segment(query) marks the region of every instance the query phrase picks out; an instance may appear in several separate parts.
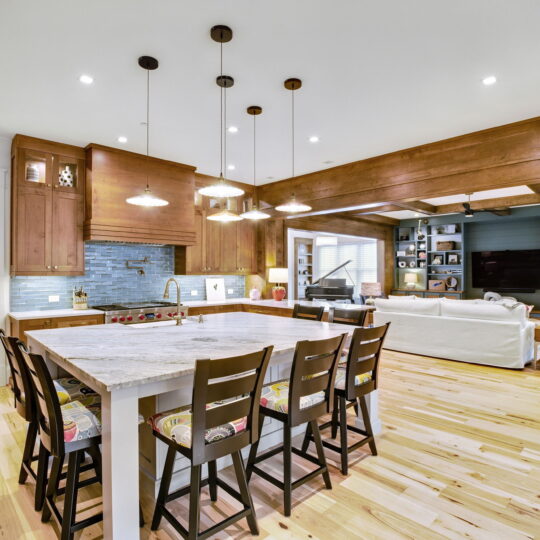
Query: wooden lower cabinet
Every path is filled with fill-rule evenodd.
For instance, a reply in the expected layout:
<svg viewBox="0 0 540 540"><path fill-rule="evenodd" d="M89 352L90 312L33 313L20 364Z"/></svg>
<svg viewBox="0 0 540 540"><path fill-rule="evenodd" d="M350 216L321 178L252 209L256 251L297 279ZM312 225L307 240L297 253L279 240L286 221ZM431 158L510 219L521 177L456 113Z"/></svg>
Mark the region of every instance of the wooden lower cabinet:
<svg viewBox="0 0 540 540"><path fill-rule="evenodd" d="M29 331L47 329L62 328L82 326L104 324L104 315L88 315L74 316L30 319L19 320L9 317L10 327L10 335L18 338L22 341L26 343L25 332Z"/></svg>

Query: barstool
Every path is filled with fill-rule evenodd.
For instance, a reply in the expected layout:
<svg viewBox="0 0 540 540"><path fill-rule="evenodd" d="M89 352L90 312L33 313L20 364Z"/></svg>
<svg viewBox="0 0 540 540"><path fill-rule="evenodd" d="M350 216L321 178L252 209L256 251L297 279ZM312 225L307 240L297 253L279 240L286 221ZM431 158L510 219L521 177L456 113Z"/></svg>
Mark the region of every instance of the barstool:
<svg viewBox="0 0 540 540"><path fill-rule="evenodd" d="M332 307L329 311L328 322L351 325L356 326L364 326L365 321L368 311L364 309L348 309L344 308Z"/></svg>
<svg viewBox="0 0 540 540"><path fill-rule="evenodd" d="M283 423L284 437L284 444L258 456L258 442L252 445L248 459L247 470L248 482L253 472L284 491L284 515L290 517L292 491L322 473L327 490L332 488L319 432L316 428L314 439L317 451L317 458L292 447L291 438L292 428L307 422L315 428L317 418L331 412L333 403L334 383L339 358L347 333L337 337L318 341L301 341L297 343L291 370L290 381L285 380L265 386L262 393L259 421L259 431L262 427L266 415ZM284 481L280 481L255 465L283 451L284 461ZM291 476L292 452L315 464L318 468L293 482Z"/></svg>
<svg viewBox="0 0 540 540"><path fill-rule="evenodd" d="M7 357L12 379L12 390L14 395L15 407L18 413L29 423L19 476L19 483L24 484L29 475L36 480L35 505L36 511L40 511L43 506L46 476L38 478L32 467L32 463L39 459L34 453L38 430L38 417L31 377L25 362L21 353L21 349L26 350L25 346L18 338L7 336L4 331L0 328L0 338ZM54 388L61 404L86 397L97 396L95 392L75 378L67 377L53 380ZM91 466L85 466L85 471Z"/></svg>
<svg viewBox="0 0 540 540"><path fill-rule="evenodd" d="M295 304L294 307L292 316L293 318L304 319L308 320L321 321L323 317L324 313L324 306L308 306L300 304Z"/></svg>
<svg viewBox="0 0 540 540"><path fill-rule="evenodd" d="M38 486L46 484L48 459L52 456L52 467L46 490L42 521L47 522L52 515L59 525L62 540L72 540L74 532L103 520L101 513L75 523L78 489L101 480L101 457L99 445L101 441L101 413L99 396L91 396L61 405L55 386L43 358L37 354L29 353L21 344L19 347L32 381L37 413L40 439L40 446L38 468ZM92 457L95 476L80 482L81 464L85 451ZM66 457L68 457L66 488L59 488L62 468ZM55 498L61 494L65 494L63 514L61 515L55 503Z"/></svg>
<svg viewBox="0 0 540 540"><path fill-rule="evenodd" d="M257 423L261 390L273 347L268 347L258 352L237 357L213 360L206 359L197 361L195 368L192 405L175 410L155 415L148 420L156 437L169 446L151 527L156 531L163 516L183 538L194 539L207 538L246 516L252 535L259 534L255 512L240 450L259 439L260 431ZM217 486L221 488L243 505L243 509L200 533L200 489L209 484L211 501L217 501ZM190 485L168 494L177 452L191 461ZM239 493L217 476L216 460L231 454L239 488ZM188 530L184 527L166 507L166 503L190 493ZM209 477L201 482L201 468L204 463L208 463Z"/></svg>
<svg viewBox="0 0 540 540"><path fill-rule="evenodd" d="M370 328L355 328L351 341L346 366L338 366L335 384L334 407L331 421L324 423L316 429L316 425L311 424L307 427L301 451L307 451L310 441L316 442L320 438L319 431L331 426L331 438L336 438L338 427L340 431L340 447L327 440L322 441L325 447L340 453L342 474L348 474L348 454L367 443L373 455L378 455L366 401L366 395L377 389L379 360L383 343L390 323L381 326ZM347 424L347 411L348 407L354 407L358 418L361 410L365 430ZM347 430L363 435L364 438L348 446Z"/></svg>

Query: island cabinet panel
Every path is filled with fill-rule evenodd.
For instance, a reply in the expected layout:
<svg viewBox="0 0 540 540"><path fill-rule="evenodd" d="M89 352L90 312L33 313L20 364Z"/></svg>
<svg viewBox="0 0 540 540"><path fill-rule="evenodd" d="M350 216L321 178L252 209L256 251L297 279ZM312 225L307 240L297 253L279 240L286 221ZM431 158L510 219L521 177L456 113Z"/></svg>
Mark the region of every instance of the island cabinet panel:
<svg viewBox="0 0 540 540"><path fill-rule="evenodd" d="M10 326L10 335L19 338L21 341L26 342L25 332L36 330L60 328L104 324L104 315L88 315L42 318L18 320L9 316Z"/></svg>
<svg viewBox="0 0 540 540"><path fill-rule="evenodd" d="M84 271L83 221L84 217L84 150L80 148L20 135L15 135L12 145L12 219L11 270L12 275L82 275Z"/></svg>
<svg viewBox="0 0 540 540"><path fill-rule="evenodd" d="M84 236L86 240L103 240L129 242L147 242L186 246L196 244L194 196L194 167L94 144L90 144L86 149L87 180L86 201L86 215L84 225ZM146 207L128 204L125 199L143 194L148 181L152 194L167 201L169 205L157 207Z"/></svg>

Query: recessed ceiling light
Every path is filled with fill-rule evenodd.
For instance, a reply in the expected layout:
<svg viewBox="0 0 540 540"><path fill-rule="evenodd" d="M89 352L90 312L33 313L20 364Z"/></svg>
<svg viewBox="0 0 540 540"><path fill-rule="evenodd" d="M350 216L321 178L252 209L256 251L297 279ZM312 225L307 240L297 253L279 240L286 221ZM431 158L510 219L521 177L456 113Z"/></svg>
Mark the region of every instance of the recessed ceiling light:
<svg viewBox="0 0 540 540"><path fill-rule="evenodd" d="M238 132L238 128L235 126L231 126L228 128L228 132L231 133L236 133Z"/></svg>
<svg viewBox="0 0 540 540"><path fill-rule="evenodd" d="M79 81L84 84L89 85L93 83L94 79L89 75L83 74L79 77Z"/></svg>
<svg viewBox="0 0 540 540"><path fill-rule="evenodd" d="M328 161L324 161L323 164L329 165L327 164L332 164L335 162L331 160L326 160Z"/></svg>
<svg viewBox="0 0 540 540"><path fill-rule="evenodd" d="M494 84L497 82L497 78L495 76L491 75L492 76L485 77L482 82L483 82L484 85L489 86Z"/></svg>
<svg viewBox="0 0 540 540"><path fill-rule="evenodd" d="M309 137L309 142L314 143L320 142L319 141L319 137L317 136L313 136Z"/></svg>
<svg viewBox="0 0 540 540"><path fill-rule="evenodd" d="M271 176L267 176L269 177L265 177L267 178L265 179L272 180L276 177Z"/></svg>
<svg viewBox="0 0 540 540"><path fill-rule="evenodd" d="M227 168L229 170L235 170L235 168L236 168L234 164L229 164Z"/></svg>
<svg viewBox="0 0 540 540"><path fill-rule="evenodd" d="M127 137L123 136L119 136L117 139L119 143L127 143Z"/></svg>
<svg viewBox="0 0 540 540"><path fill-rule="evenodd" d="M418 213L414 213L414 217L419 217L420 214Z"/></svg>

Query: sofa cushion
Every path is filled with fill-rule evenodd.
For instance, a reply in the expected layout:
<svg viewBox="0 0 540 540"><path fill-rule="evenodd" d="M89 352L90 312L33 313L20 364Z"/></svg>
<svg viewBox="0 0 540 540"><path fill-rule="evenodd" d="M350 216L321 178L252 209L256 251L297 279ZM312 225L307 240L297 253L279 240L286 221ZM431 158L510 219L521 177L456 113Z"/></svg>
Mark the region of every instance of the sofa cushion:
<svg viewBox="0 0 540 540"><path fill-rule="evenodd" d="M518 322L524 325L527 320L527 308L522 304L517 304L510 306L490 302L482 303L472 303L460 301L453 301L451 302L441 302L441 315L447 317L475 319L511 321Z"/></svg>
<svg viewBox="0 0 540 540"><path fill-rule="evenodd" d="M424 315L431 315L436 316L440 315L440 304L439 299L425 299L419 298L414 300L379 299L375 299L375 305L376 309L382 312L391 312L406 313Z"/></svg>
<svg viewBox="0 0 540 540"><path fill-rule="evenodd" d="M390 299L405 300L413 300L419 298L415 295L388 295L389 300Z"/></svg>

